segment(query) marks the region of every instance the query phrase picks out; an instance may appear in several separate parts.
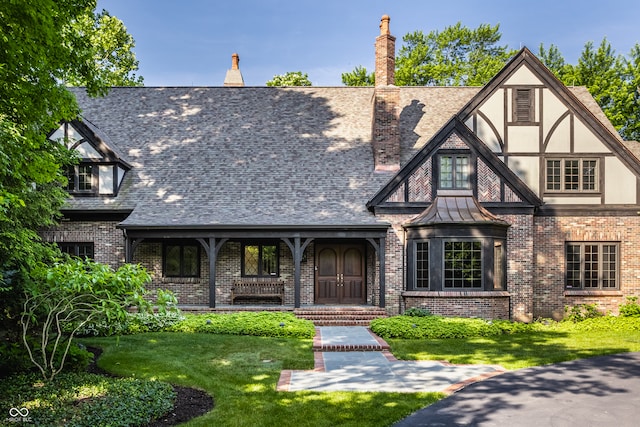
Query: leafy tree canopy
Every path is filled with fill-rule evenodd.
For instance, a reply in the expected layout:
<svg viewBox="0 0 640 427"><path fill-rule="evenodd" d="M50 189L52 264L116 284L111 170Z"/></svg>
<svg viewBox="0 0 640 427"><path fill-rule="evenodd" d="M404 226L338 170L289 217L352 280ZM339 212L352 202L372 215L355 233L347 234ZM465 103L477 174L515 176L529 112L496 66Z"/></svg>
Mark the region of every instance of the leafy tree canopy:
<svg viewBox="0 0 640 427"><path fill-rule="evenodd" d="M498 25L481 24L478 28L471 29L458 24L447 27L442 31L432 31L426 35L418 30L403 37L403 44L396 58L396 84L402 86L476 86L486 84L508 61L517 52L499 44L501 36ZM539 58L564 84L570 86L585 85L623 138L630 140L640 140L640 44L636 44L627 57L617 55L605 38L596 49L592 42L587 42L577 65L567 64L559 49L552 44L547 50L541 45L538 54ZM342 83L348 86L369 86L374 84L374 75L361 66L357 66L352 72L342 74Z"/></svg>
<svg viewBox="0 0 640 427"><path fill-rule="evenodd" d="M308 74L304 73L304 74L300 71L293 72L288 72L282 75L276 75L270 80L266 82L266 86L274 87L295 86L312 86L312 84L308 77Z"/></svg>
<svg viewBox="0 0 640 427"><path fill-rule="evenodd" d="M498 44L501 37L498 25L481 24L477 29L471 29L464 26L459 22L453 26L446 27L443 31L432 31L425 36L420 30L403 36L404 45L400 49L396 62L396 84L403 86L476 86L486 84L516 52Z"/></svg>
<svg viewBox="0 0 640 427"><path fill-rule="evenodd" d="M66 84L86 86L88 93L93 96L105 93L107 85L117 84L126 85L142 83L142 79L132 74L138 67L132 51L133 41L120 21L104 12L95 14L96 0L35 0L31 1L4 1L0 10L0 292L3 302L0 311L7 312L7 295L17 295L9 292L22 274L55 255L54 249L40 241L37 230L53 224L66 196L61 186L67 181L61 172L74 158L62 145L46 140L47 133L58 127L61 120L69 120L77 116L78 108L75 99L65 88Z"/></svg>
<svg viewBox="0 0 640 427"><path fill-rule="evenodd" d="M375 73L368 73L366 68L361 66L356 66L352 72L347 73L343 73L341 76L342 83L346 86L373 86L375 83Z"/></svg>

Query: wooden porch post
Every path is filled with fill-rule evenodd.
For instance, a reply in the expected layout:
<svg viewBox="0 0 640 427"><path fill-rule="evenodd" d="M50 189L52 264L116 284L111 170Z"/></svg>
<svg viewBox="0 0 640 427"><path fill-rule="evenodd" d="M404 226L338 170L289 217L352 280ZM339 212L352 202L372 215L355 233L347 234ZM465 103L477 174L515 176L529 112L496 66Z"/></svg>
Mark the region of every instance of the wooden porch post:
<svg viewBox="0 0 640 427"><path fill-rule="evenodd" d="M229 239L219 239L217 242L215 237L210 237L207 242L206 240L201 238L197 239L204 248L208 256L209 264L209 308L215 308L216 304L216 268L217 254L221 247Z"/></svg>
<svg viewBox="0 0 640 427"><path fill-rule="evenodd" d="M309 238L302 241L301 237L298 235L294 237L293 242L287 238L282 238L289 248L291 250L294 262L294 308L300 308L301 304L301 262L304 251L308 245L313 239Z"/></svg>

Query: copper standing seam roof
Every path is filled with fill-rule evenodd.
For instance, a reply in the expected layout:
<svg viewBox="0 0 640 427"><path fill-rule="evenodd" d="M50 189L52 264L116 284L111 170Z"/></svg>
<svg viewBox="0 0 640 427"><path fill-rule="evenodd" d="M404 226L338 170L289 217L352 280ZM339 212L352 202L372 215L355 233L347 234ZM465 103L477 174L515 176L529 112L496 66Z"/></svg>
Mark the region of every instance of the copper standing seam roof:
<svg viewBox="0 0 640 427"><path fill-rule="evenodd" d="M441 224L456 224L460 223L471 224L483 224L490 223L502 225L508 225L507 222L493 215L479 204L470 191L466 192L457 191L452 193L438 194L431 205L422 213L404 225L411 226Z"/></svg>

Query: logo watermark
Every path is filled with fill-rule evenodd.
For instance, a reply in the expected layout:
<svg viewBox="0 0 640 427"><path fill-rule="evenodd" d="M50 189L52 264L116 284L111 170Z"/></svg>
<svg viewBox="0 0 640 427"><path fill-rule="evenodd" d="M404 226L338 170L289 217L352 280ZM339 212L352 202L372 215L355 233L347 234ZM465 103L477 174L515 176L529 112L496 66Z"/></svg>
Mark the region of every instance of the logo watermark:
<svg viewBox="0 0 640 427"><path fill-rule="evenodd" d="M29 416L29 410L25 407L21 408L17 408L13 407L15 408L10 408L9 413L9 418L6 419L10 422L30 422L33 420Z"/></svg>

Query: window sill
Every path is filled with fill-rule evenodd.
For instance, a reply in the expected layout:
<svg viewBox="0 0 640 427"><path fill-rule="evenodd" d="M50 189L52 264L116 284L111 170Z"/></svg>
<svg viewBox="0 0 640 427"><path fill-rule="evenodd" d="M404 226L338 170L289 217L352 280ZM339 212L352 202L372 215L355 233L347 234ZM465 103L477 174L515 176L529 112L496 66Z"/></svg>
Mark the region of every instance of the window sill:
<svg viewBox="0 0 640 427"><path fill-rule="evenodd" d="M496 298L509 297L510 293L506 291L429 291L421 291L413 290L411 291L404 291L401 295L405 297L450 298Z"/></svg>
<svg viewBox="0 0 640 427"><path fill-rule="evenodd" d="M202 278L198 277L167 277L165 276L160 279L161 283L200 283Z"/></svg>
<svg viewBox="0 0 640 427"><path fill-rule="evenodd" d="M619 290L591 290L578 289L574 290L564 290L564 296L606 296L621 296L624 294Z"/></svg>

